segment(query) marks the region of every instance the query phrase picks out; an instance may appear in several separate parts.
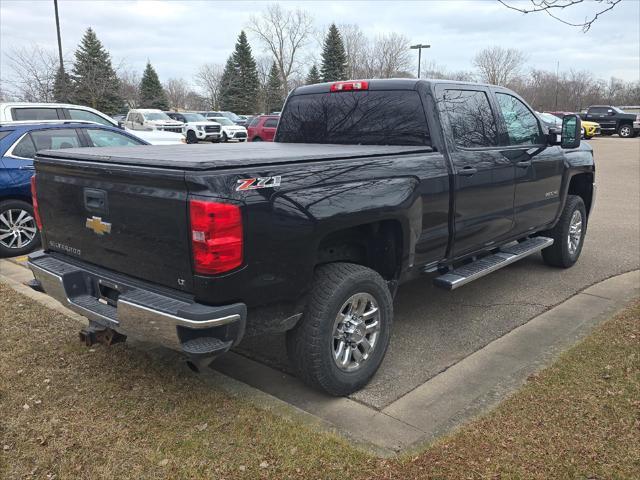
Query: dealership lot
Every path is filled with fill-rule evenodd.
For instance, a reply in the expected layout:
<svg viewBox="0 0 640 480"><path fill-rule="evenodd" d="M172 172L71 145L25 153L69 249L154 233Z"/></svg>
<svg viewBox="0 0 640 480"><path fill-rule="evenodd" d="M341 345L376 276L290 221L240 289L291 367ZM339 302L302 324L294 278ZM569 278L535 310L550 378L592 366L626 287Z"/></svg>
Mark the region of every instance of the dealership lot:
<svg viewBox="0 0 640 480"><path fill-rule="evenodd" d="M590 141L596 155L598 192L595 211L590 221L582 258L572 269L558 270L545 265L537 254L451 293L434 288L429 276L402 286L394 304L396 313L391 344L384 363L369 385L349 398L332 398L308 388L292 375L286 359L283 335L246 338L235 352L223 356L213 363L214 369L304 410L353 436L382 448L386 453L403 449L439 435L494 403L521 383L513 378L534 371L554 351L565 348L610 314L610 307L625 301L630 293L637 295L638 282L637 273L620 276L588 289L580 296L575 294L604 279L637 269L640 265L640 139L601 138ZM132 349L167 362L179 360L176 353L154 345L130 341ZM216 384L225 384L225 378L213 373L204 375ZM14 280L25 281L30 273L18 267L21 272ZM230 389L247 393L244 387L232 383ZM58 306L52 298L44 297L43 303ZM264 403L266 396L252 395L258 403ZM378 437L380 429L388 432L385 438ZM482 358L491 368L483 369ZM475 368L476 372L470 382L469 375Z"/></svg>
<svg viewBox="0 0 640 480"><path fill-rule="evenodd" d="M429 276L402 286L394 303L395 315L392 338L388 353L379 371L367 387L350 397L372 408L381 409L489 343L594 283L618 274L640 268L640 138L622 139L617 137L598 137L591 140L596 160L598 190L595 210L588 226L588 232L580 261L572 269L558 270L544 265L539 254L523 260L453 292L447 292L434 287ZM238 352L289 373L284 346L284 335L244 339ZM233 376L233 371L225 369L225 373Z"/></svg>

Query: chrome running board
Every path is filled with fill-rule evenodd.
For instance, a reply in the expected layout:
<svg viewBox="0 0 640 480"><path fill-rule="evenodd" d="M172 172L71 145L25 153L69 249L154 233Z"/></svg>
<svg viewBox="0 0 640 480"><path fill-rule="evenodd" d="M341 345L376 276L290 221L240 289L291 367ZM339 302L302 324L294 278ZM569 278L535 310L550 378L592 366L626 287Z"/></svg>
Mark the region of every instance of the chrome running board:
<svg viewBox="0 0 640 480"><path fill-rule="evenodd" d="M501 247L497 253L486 256L467 264L461 266L434 279L434 284L439 287L449 290L455 289L530 255L550 246L554 243L553 239L545 237L533 237L522 242L508 246Z"/></svg>

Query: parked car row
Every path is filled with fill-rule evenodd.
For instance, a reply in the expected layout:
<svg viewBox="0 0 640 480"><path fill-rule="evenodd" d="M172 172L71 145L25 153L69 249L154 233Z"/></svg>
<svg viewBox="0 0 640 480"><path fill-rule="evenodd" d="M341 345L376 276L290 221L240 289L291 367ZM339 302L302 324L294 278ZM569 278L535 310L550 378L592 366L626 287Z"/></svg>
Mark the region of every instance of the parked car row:
<svg viewBox="0 0 640 480"><path fill-rule="evenodd" d="M0 257L23 255L33 250L39 245L40 241L33 209L30 182L34 171L33 160L37 151L84 147L133 146L150 144L136 136L117 127L104 125L87 121L61 120L2 122L0 126Z"/></svg>

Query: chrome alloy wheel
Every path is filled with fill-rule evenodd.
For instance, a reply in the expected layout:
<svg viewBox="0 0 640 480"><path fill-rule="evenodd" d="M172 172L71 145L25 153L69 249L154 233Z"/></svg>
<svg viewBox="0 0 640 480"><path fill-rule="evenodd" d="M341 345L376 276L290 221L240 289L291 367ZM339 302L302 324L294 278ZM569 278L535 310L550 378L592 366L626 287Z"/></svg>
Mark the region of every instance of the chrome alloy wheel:
<svg viewBox="0 0 640 480"><path fill-rule="evenodd" d="M567 239L568 243L568 250L571 255L575 255L578 249L581 240L583 223L582 219L582 215L580 211L574 211L570 221L568 237Z"/></svg>
<svg viewBox="0 0 640 480"><path fill-rule="evenodd" d="M367 361L377 344L380 331L380 311L374 297L367 293L357 293L350 297L342 306L335 320L333 330L333 358L338 368L343 371L350 372L357 370Z"/></svg>
<svg viewBox="0 0 640 480"><path fill-rule="evenodd" d="M33 241L37 233L37 229L34 218L26 210L18 209L8 209L0 214L0 244L5 247L11 249L19 249L24 247Z"/></svg>

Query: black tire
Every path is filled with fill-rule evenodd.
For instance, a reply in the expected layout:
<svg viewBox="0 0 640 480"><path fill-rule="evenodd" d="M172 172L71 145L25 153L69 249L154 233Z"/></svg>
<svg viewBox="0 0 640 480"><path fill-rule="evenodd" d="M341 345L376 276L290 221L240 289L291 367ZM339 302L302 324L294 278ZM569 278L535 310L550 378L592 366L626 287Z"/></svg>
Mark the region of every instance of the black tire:
<svg viewBox="0 0 640 480"><path fill-rule="evenodd" d="M294 329L287 332L286 342L288 355L291 363L305 383L336 396L349 395L366 385L381 364L388 346L393 315L392 296L385 281L378 273L364 266L347 263L334 263L317 267L312 290L302 318ZM334 339L334 329L338 323L338 314L353 296L358 294L368 296L376 301L378 310L377 320L380 328L369 356L360 362L355 371L345 371L338 367L338 360L334 360L334 349L339 341ZM363 328L360 333L368 331ZM341 318L349 318L348 314Z"/></svg>
<svg viewBox="0 0 640 480"><path fill-rule="evenodd" d="M257 136L253 138L252 141L253 142L260 142L263 140L259 137Z"/></svg>
<svg viewBox="0 0 640 480"><path fill-rule="evenodd" d="M187 133L186 137L186 141L189 145L190 144L198 143L198 139L194 131L192 130L188 130Z"/></svg>
<svg viewBox="0 0 640 480"><path fill-rule="evenodd" d="M619 126L617 134L622 138L632 138L634 135L633 130L633 126L630 124L623 124Z"/></svg>
<svg viewBox="0 0 640 480"><path fill-rule="evenodd" d="M565 206L558 222L554 228L548 231L539 233L543 236L549 237L554 239L554 244L542 250L542 255L544 260L547 265L564 268L568 268L574 265L578 259L582 249L587 228L587 219L585 206L581 197L573 195L568 195ZM574 251L571 251L569 237L571 223L574 216L574 212L579 212L581 219L580 237Z"/></svg>
<svg viewBox="0 0 640 480"><path fill-rule="evenodd" d="M589 136L588 137L585 133L584 139L587 140L589 140L593 138L594 137L593 135Z"/></svg>
<svg viewBox="0 0 640 480"><path fill-rule="evenodd" d="M0 257L10 257L24 255L36 249L40 244L40 236L35 224L33 209L30 203L19 200L7 200L0 202ZM11 217L13 220L12 224L18 219L20 214L16 217L16 212L25 211L32 220L20 224L30 229L36 228L35 234L31 240L20 247L14 246L18 244L11 245L14 239L13 235L2 238L5 234L9 233L9 226L5 223ZM27 234L23 232L20 238L23 242Z"/></svg>
<svg viewBox="0 0 640 480"><path fill-rule="evenodd" d="M227 142L229 141L226 133L223 132L222 136L221 141L226 143Z"/></svg>

